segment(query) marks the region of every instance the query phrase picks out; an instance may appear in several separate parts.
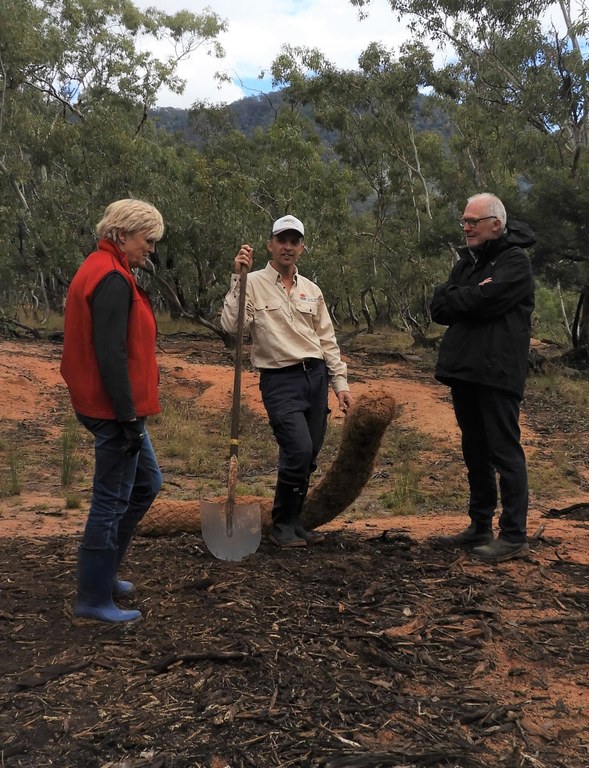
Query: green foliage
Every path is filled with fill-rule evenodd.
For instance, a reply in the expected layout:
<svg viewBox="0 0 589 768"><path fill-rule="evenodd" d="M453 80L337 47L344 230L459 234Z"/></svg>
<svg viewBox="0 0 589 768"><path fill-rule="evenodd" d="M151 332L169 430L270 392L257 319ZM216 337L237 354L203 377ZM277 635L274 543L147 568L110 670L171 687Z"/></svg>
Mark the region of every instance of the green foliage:
<svg viewBox="0 0 589 768"><path fill-rule="evenodd" d="M18 450L19 449L13 447L9 450L8 455L9 474L8 491L9 495L17 495L21 493L22 487L22 483L23 459Z"/></svg>
<svg viewBox="0 0 589 768"><path fill-rule="evenodd" d="M546 397L561 401L572 407L576 410L584 414L588 412L589 400L589 389L585 380L581 379L577 380L565 376L557 370L546 374L541 377L535 377L531 379L528 386L537 392L541 393Z"/></svg>
<svg viewBox="0 0 589 768"><path fill-rule="evenodd" d="M159 191L179 173L170 142L159 142L153 128L143 119L163 84L178 92L184 85L174 76L178 61L201 44L209 45L220 55L215 38L226 26L210 11L196 16L185 11L172 15L151 9L141 13L129 0L5 0L0 11L1 44L0 51L0 273L15 278L4 283L3 295L11 302L30 292L49 309L61 307L69 278L94 243L93 228L108 202L129 195L152 200L156 205L166 201ZM141 35L143 49L147 37L174 40L177 55L162 62L136 45Z"/></svg>
<svg viewBox="0 0 589 768"><path fill-rule="evenodd" d="M218 458L222 453L222 436L217 432L209 431L208 426L199 415L192 402L166 398L163 402L162 413L150 420L150 431L160 447L159 453L162 460L179 466L179 471L197 475L216 474Z"/></svg>
<svg viewBox="0 0 589 768"><path fill-rule="evenodd" d="M428 302L433 286L445 279L462 236L455 223L468 195L490 189L505 199L510 217L529 220L538 235L532 265L545 290L540 293L537 323L556 327L561 289L568 314L575 293L589 284L586 229L589 212L587 22L582 12L574 19L568 4L560 5L563 21L558 32L539 23L548 2L469 1L389 0L392 11L407 18L415 35L396 53L372 42L361 55L356 70L339 70L318 50L285 45L271 67L276 93L230 106L194 105L187 126L173 110L153 110L161 87L181 92L177 63L200 45L221 56L218 38L227 26L214 12L141 10L129 0L5 0L0 7L0 306L30 306L43 323L62 307L69 280L94 243L94 227L109 201L130 195L151 201L162 211L167 229L154 259L159 279L140 277L158 305L219 332L218 315L236 251L244 241L255 246L256 267L264 265L269 222L288 211L304 219L308 234L301 270L320 283L335 321L344 326L396 327L424 332L429 324ZM453 48L453 57L440 68L422 41L424 34ZM174 44L175 55L157 59L145 42L166 39ZM351 0L363 12L369 12L369 1Z"/></svg>
<svg viewBox="0 0 589 768"><path fill-rule="evenodd" d="M536 306L533 321L533 335L537 338L544 338L566 346L570 341L570 331L578 295L571 293L559 296L557 292L548 288L544 285L536 283Z"/></svg>
<svg viewBox="0 0 589 768"><path fill-rule="evenodd" d="M64 504L66 509L81 509L83 500L81 493L77 491L70 491L65 495L64 500Z"/></svg>
<svg viewBox="0 0 589 768"><path fill-rule="evenodd" d="M389 479L387 483L387 488L380 496L379 501L383 508L390 514L396 515L413 514L423 509L427 502L425 493L422 487L424 477L428 469L422 458L423 454L428 448L428 438L423 434L411 429L397 427L386 432L380 452L380 461L387 469L383 471Z"/></svg>

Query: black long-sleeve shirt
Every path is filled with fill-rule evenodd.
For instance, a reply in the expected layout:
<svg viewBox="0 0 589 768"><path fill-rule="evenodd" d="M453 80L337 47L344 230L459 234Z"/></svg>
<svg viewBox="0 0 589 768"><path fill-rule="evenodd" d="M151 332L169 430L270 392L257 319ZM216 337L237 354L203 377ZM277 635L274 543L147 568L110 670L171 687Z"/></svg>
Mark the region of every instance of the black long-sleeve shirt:
<svg viewBox="0 0 589 768"><path fill-rule="evenodd" d="M105 388L113 403L113 407L118 421L128 421L136 418L127 366L127 335L128 319L131 302L131 290L125 278L114 270L104 277L94 291L92 307L94 344L100 373Z"/></svg>

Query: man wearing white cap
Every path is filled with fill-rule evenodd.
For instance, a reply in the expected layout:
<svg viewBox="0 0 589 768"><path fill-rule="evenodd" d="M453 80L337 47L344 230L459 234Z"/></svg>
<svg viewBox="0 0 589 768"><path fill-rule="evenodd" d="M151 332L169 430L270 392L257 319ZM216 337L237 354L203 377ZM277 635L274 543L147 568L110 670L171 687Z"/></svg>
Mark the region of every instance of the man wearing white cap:
<svg viewBox="0 0 589 768"><path fill-rule="evenodd" d="M285 215L273 223L267 247L271 257L265 268L252 272L247 278L245 325L252 337L251 362L260 372L260 391L279 449L278 475L272 514L271 542L282 548L302 547L322 542L324 538L319 532L305 530L299 522L311 475L316 468L316 458L322 446L327 426L329 382L337 396L340 410L346 413L353 401L347 381L347 366L342 360L331 320L321 291L316 284L299 273L297 263L304 250L304 225L293 215ZM253 248L244 243L235 257L230 289L226 296L221 319L223 328L230 333L237 332L237 322L240 276L242 264L250 271L253 261Z"/></svg>

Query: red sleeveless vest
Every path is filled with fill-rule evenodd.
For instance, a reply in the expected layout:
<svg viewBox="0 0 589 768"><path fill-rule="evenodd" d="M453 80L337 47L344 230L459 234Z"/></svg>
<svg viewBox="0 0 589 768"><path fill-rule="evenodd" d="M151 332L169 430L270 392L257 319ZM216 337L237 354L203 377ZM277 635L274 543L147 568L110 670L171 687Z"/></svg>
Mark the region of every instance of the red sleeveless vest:
<svg viewBox="0 0 589 768"><path fill-rule="evenodd" d="M117 270L127 281L131 291L131 304L129 313L127 333L127 362L133 400L137 416L142 417L160 412L158 393L159 374L155 355L156 333L156 322L148 296L137 284L129 268L126 256L111 240L99 240L98 249L87 257L73 278L66 298L63 351L60 370L68 388L74 410L83 415L96 418L115 419L116 415L110 398L103 385L96 357L93 339L92 296L97 286L107 274Z"/></svg>

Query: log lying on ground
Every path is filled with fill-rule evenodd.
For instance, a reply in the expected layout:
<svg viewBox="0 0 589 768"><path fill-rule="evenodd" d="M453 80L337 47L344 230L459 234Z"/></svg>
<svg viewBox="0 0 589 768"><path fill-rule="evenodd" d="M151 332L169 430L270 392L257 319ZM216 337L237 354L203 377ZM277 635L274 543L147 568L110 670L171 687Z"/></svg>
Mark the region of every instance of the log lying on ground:
<svg viewBox="0 0 589 768"><path fill-rule="evenodd" d="M395 416L395 401L391 396L381 393L376 395L362 396L358 399L345 422L339 450L333 463L323 478L310 492L304 505L301 518L303 525L312 529L334 519L355 501L372 475L375 460L385 431Z"/></svg>
<svg viewBox="0 0 589 768"><path fill-rule="evenodd" d="M201 533L200 518L200 500L183 500L161 499L157 498L149 511L138 526L137 535L155 537L176 535L182 533ZM256 504L260 505L262 531L268 526L271 516L272 499L250 496L238 496L235 504ZM227 496L210 498L206 500L219 503L221 511L227 500Z"/></svg>
<svg viewBox="0 0 589 768"><path fill-rule="evenodd" d="M359 397L345 421L340 446L335 460L323 478L310 492L305 502L302 513L302 522L310 530L334 519L355 501L372 475L375 460L384 434L395 415L395 400L390 396L381 392ZM200 533L200 504L199 500L189 501L157 499L140 524L137 534L145 536L165 536L183 533ZM241 495L236 501L237 505L255 503L260 506L262 530L266 533L271 524L272 499ZM227 501L226 496L210 500L223 504Z"/></svg>

